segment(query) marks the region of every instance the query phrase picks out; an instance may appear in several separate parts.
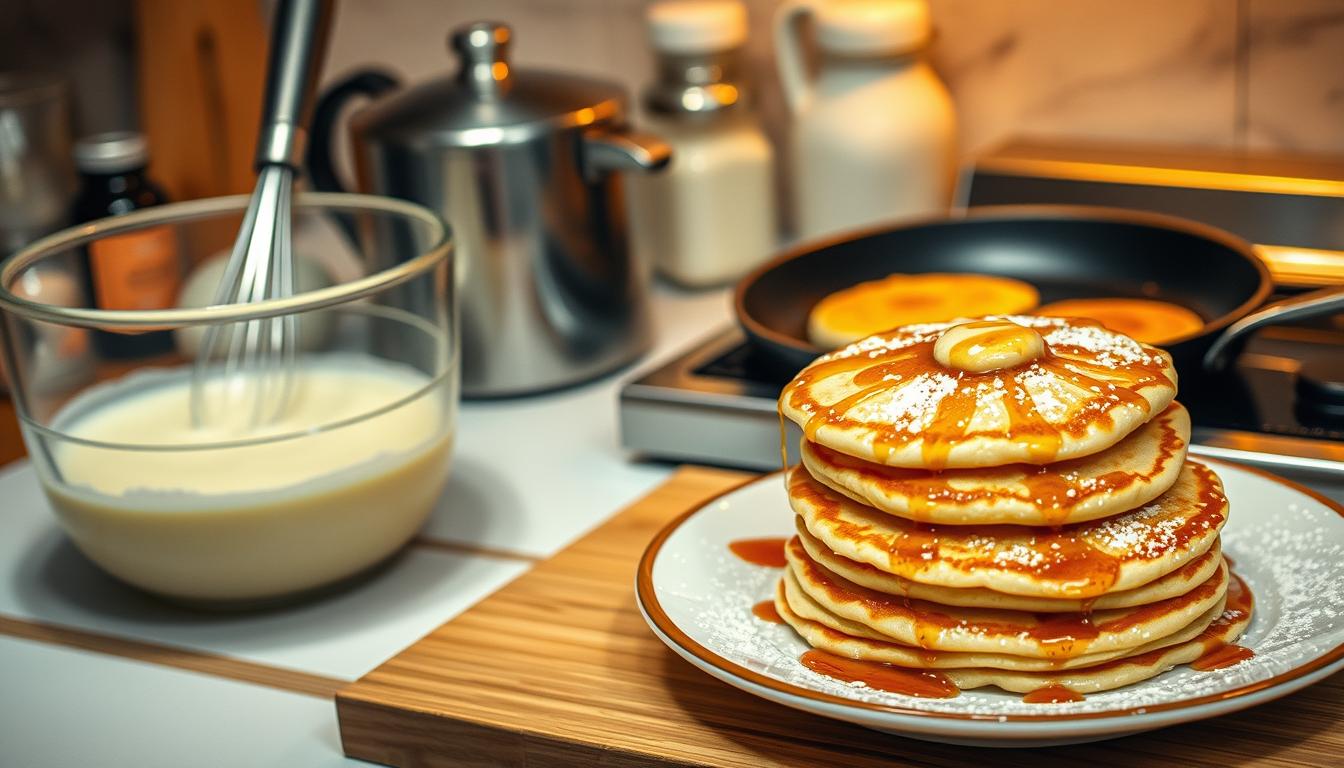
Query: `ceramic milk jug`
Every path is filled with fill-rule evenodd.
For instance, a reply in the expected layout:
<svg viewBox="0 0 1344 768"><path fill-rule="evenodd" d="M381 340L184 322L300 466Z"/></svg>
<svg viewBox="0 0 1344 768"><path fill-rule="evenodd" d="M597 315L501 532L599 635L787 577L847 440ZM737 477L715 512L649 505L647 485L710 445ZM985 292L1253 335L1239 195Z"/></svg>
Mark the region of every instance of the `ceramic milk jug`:
<svg viewBox="0 0 1344 768"><path fill-rule="evenodd" d="M794 0L783 5L776 15L775 38L781 85L793 119L789 150L795 235L804 240L872 224L940 212L949 206L955 174L955 117L949 92L923 55L932 33L926 0ZM805 59L801 20L811 16L818 58L813 76Z"/></svg>

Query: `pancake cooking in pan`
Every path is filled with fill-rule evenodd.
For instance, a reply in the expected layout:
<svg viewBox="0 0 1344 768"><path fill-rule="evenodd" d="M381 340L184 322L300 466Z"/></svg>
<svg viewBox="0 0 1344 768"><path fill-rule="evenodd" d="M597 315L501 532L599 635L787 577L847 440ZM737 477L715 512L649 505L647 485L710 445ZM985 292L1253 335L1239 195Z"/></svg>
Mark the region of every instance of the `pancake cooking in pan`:
<svg viewBox="0 0 1344 768"><path fill-rule="evenodd" d="M908 324L947 321L970 315L991 314L1022 314L1031 311L1039 302L1039 294L1031 284L1012 278L981 274L949 273L922 273L918 274L892 274L883 279L864 282L823 297L808 314L808 336L811 341L823 349L833 349L881 331Z"/></svg>

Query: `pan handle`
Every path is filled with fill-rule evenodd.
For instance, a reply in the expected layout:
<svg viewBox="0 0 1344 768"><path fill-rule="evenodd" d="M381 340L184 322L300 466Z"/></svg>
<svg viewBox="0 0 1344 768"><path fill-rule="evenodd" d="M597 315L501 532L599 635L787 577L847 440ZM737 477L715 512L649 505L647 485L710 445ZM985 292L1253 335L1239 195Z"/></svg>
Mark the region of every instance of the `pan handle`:
<svg viewBox="0 0 1344 768"><path fill-rule="evenodd" d="M1250 334L1264 326L1330 314L1344 312L1344 286L1332 286L1272 303L1232 324L1215 340L1206 353L1203 363L1206 371L1215 372L1223 370L1233 360Z"/></svg>

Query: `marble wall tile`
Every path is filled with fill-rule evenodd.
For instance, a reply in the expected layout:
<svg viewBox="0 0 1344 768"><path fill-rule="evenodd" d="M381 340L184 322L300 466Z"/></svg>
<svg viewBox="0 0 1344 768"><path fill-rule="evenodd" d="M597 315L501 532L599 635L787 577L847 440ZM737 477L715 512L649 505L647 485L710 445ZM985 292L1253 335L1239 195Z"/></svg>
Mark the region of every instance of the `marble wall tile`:
<svg viewBox="0 0 1344 768"><path fill-rule="evenodd" d="M1245 142L1248 148L1344 154L1344 3L1339 0L1249 0L1246 22L1247 59L1246 76Z"/></svg>
<svg viewBox="0 0 1344 768"><path fill-rule="evenodd" d="M1161 142L1207 146L1230 146L1235 142L1237 21L1236 0L1130 0L1122 4L1101 0L930 0L937 38L930 55L955 97L961 122L963 154L973 154L1012 135L1025 134L1058 138ZM774 122L786 120L773 63L772 18L780 0L746 0L752 17L752 38L747 50L753 75L761 87L761 111L775 136L783 133Z"/></svg>
<svg viewBox="0 0 1344 768"><path fill-rule="evenodd" d="M1208 146L1232 146L1236 99L1237 4L1232 0L1069 0L1016 0L1010 3L981 0L930 0L938 36L934 51L935 64L951 88L961 117L963 152L974 152L1013 134L1101 140L1147 141Z"/></svg>
<svg viewBox="0 0 1344 768"><path fill-rule="evenodd" d="M1207 146L1344 152L1344 0L929 0L938 34L930 55L954 94L960 115L963 154L972 154L1013 135ZM644 0L341 0L326 72L328 81L362 64L379 63L412 81L452 71L454 63L444 46L447 33L454 25L477 18L499 18L516 27L514 58L520 65L563 69L619 81L633 96L654 74L643 26ZM788 120L778 88L772 42L773 16L781 0L746 0L752 24L746 57L758 107L771 137L782 142Z"/></svg>
<svg viewBox="0 0 1344 768"><path fill-rule="evenodd" d="M646 79L651 68L642 54L643 37L632 43L617 31L630 29L630 18L638 19L642 4L632 0L403 0L339 0L324 78L328 82L364 64L379 64L413 81L454 72L457 64L446 43L450 31L461 23L486 19L506 21L515 31L511 55L518 66L554 68L631 83Z"/></svg>

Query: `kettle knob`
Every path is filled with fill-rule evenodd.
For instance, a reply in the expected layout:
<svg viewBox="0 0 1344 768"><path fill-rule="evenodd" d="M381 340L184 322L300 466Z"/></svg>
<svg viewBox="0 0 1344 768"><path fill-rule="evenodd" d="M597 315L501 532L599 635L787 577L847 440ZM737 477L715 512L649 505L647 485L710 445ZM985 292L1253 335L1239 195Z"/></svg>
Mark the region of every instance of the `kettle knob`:
<svg viewBox="0 0 1344 768"><path fill-rule="evenodd" d="M457 28L450 34L450 45L457 53L461 66L458 76L458 81L484 97L500 95L505 91L509 83L510 68L508 61L508 51L512 35L511 27L503 23L483 21L466 24Z"/></svg>

